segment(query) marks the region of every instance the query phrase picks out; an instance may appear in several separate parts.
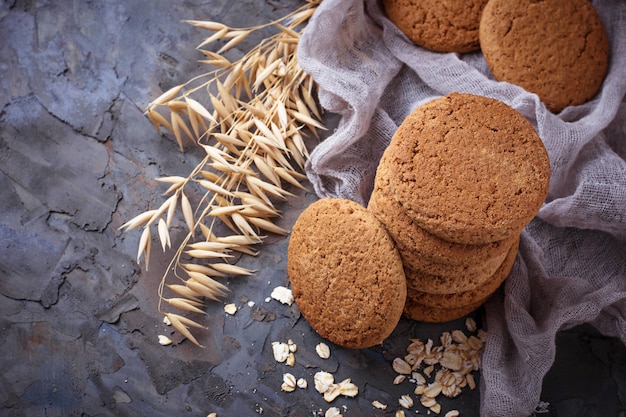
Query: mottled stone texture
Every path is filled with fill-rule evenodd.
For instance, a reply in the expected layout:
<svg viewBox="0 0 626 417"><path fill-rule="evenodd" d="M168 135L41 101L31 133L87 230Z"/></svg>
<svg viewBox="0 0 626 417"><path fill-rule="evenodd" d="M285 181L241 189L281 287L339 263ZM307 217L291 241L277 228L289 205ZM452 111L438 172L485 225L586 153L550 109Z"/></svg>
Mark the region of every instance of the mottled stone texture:
<svg viewBox="0 0 626 417"><path fill-rule="evenodd" d="M134 262L139 233L121 233L118 226L143 211L161 204L164 187L153 179L160 175L186 175L201 155L192 149L180 154L174 142L159 136L143 114L146 104L165 90L204 71L195 48L207 34L182 22L186 19L217 20L235 26L247 26L287 14L299 1L180 0L38 1L17 0L0 2L0 335L0 416L205 416L214 410L219 415L312 416L330 406L312 389L313 374L321 369L335 373L337 379L352 378L362 391L355 399L336 399L333 406L344 407L344 415L390 415L401 395L412 391L411 385L393 385L392 358L403 353L410 337L435 338L445 329L463 324L425 325L403 320L384 345L360 351L333 349L331 358L323 362L314 352L319 340L295 307L264 301L276 285L288 285L286 269L287 238L271 238L256 258L243 257L239 264L257 270L254 276L225 281L231 290L225 299L241 307L235 316L224 315L221 303L208 304L206 317L194 317L208 327L197 334L205 349L197 348L162 324L157 307L157 286L170 258L155 251L149 272ZM623 346L582 329L569 331L560 342L556 370L547 377L546 400L555 402L550 415L615 416L626 398L626 357ZM304 207L316 199L311 193L293 191L297 195L281 206L281 226L290 227ZM289 339L299 345L294 369L274 362L270 342ZM443 402L444 409L459 408L462 415L478 415L478 391L464 393L459 400ZM309 388L291 393L280 392L283 372L309 379ZM591 363L589 378L570 378L570 364ZM157 334L169 335L175 343L167 348L157 344ZM390 405L387 414L372 409L373 399ZM243 50L259 38L238 45Z"/></svg>

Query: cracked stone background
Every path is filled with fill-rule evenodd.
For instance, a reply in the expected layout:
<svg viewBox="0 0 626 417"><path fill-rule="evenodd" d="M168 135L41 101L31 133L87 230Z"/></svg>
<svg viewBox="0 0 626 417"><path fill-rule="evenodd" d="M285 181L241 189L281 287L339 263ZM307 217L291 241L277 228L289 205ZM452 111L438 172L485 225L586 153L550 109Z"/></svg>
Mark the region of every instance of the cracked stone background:
<svg viewBox="0 0 626 417"><path fill-rule="evenodd" d="M321 340L300 316L296 307L265 300L276 285L286 285L286 238L270 238L256 258L243 257L238 264L258 270L254 276L227 281L231 291L224 302L235 302L240 309L235 316L225 316L222 303L209 303L206 316L194 317L208 327L197 335L205 348L199 349L162 324L157 308L157 286L170 258L154 250L149 272L135 262L139 233L119 233L119 226L139 213L159 205L164 187L153 179L161 175L186 175L201 156L191 148L181 154L175 143L158 135L143 114L146 104L167 89L203 72L196 47L207 34L182 22L186 19L215 20L234 26L248 26L282 16L300 4L295 0L276 1L246 0L166 0L48 1L13 0L0 2L0 335L0 416L205 416L212 411L221 416L318 416L330 406L312 388L312 375L319 370L331 371L338 380L351 377L361 390L356 399L337 399L332 405L342 407L345 415L394 415L400 395L413 391L410 384L393 385L392 358L403 353L410 337L435 338L444 330L462 327L462 321L433 326L403 320L384 345L356 352L331 346L332 356L326 362L318 358L313 347ZM562 332L557 341L557 361L545 379L543 399L551 404L545 416L591 417L626 416L626 348L615 339L603 337L587 326ZM284 213L279 225L289 228L303 209L316 198L312 193L294 191L295 195L280 207ZM272 360L271 342L289 339L299 345L293 370ZM465 416L478 416L478 391L466 391L459 399L441 401L445 411L456 407ZM309 380L309 389L281 394L282 373L289 371ZM171 336L175 344L166 348L157 343L158 334ZM386 413L370 407L373 399L391 405ZM174 239L182 239L183 222L175 225ZM238 46L244 51L260 38L254 38Z"/></svg>

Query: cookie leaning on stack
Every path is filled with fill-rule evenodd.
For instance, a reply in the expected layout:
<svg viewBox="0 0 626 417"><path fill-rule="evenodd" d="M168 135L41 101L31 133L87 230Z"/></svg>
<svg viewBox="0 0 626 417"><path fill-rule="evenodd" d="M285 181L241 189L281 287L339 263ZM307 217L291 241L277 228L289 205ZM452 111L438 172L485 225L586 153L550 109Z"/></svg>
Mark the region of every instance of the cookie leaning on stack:
<svg viewBox="0 0 626 417"><path fill-rule="evenodd" d="M392 239L374 215L356 202L339 198L322 198L309 206L301 213L293 227L288 248L288 272L295 301L306 320L318 334L336 344L348 348L365 348L381 343L395 328L402 315L406 297L407 288L401 259Z"/></svg>
<svg viewBox="0 0 626 417"><path fill-rule="evenodd" d="M409 288L405 316L422 321L448 321L466 314L481 305L497 288L512 268L521 231L536 214L546 197L550 175L550 167L547 152L533 127L520 113L500 101L475 95L454 93L421 105L405 119L394 135L379 164L373 192L368 207L386 227L401 255Z"/></svg>

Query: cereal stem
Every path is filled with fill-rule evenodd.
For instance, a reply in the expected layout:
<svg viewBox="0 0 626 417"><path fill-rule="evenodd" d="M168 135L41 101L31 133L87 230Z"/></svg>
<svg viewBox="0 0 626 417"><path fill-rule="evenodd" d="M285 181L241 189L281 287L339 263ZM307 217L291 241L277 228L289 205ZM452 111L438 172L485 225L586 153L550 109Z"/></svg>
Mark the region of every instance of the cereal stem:
<svg viewBox="0 0 626 417"><path fill-rule="evenodd" d="M251 247L264 241L262 231L283 235L289 232L273 223L280 214L272 202L290 197L288 187L305 187L299 182L307 177L292 167L291 160L301 169L308 154L302 138L303 127L313 133L322 128L320 108L313 98L315 83L298 65L296 50L301 33L321 0L309 0L302 6L283 17L263 24L244 28L233 28L219 22L189 20L184 22L212 33L197 48L206 59L202 62L214 68L166 91L147 106L146 114L157 130L163 129L173 136L182 151L185 138L191 138L206 154L186 177L177 176L159 177L159 181L168 184L167 199L159 209L147 211L124 224L122 229L131 230L143 225L144 229L138 253L138 259L143 255L148 268L151 233L149 227L157 227L163 251L169 248L173 214L179 209L188 231L171 258L158 286L158 311L168 317L183 336L196 345L200 345L188 328L201 326L192 320L176 314L166 312L163 304L189 312L202 312L200 299L219 300L225 295L227 288L215 279L229 275L248 275L254 272L226 262L232 250L251 255L258 253ZM250 37L251 32L276 28L278 32L265 38L236 61L227 60L222 54ZM212 231L218 220L233 230L234 235L219 237ZM177 284L167 284L171 276L179 279ZM171 291L175 296L167 296L166 290Z"/></svg>

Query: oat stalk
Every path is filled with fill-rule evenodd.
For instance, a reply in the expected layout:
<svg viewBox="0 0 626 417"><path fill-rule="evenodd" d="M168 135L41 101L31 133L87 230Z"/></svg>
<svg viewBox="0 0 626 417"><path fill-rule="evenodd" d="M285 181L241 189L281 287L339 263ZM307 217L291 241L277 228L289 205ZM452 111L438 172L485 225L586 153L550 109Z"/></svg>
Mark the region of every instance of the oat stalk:
<svg viewBox="0 0 626 417"><path fill-rule="evenodd" d="M236 252L255 256L267 233L284 235L289 232L275 223L281 214L275 204L293 195L287 190L292 187L304 188L301 182L307 178L302 171L309 154L303 138L304 131L315 134L324 127L321 121L321 111L314 99L316 84L298 65L296 50L301 33L321 0L309 0L306 4L284 17L266 24L247 28L232 28L218 22L190 20L185 22L212 33L197 47L205 58L202 62L212 67L210 71L168 90L148 105L146 115L158 131L172 135L182 151L186 141L192 141L204 151L204 157L187 176L166 176L155 179L168 186L164 194L166 198L159 208L147 210L125 223L121 228L126 231L143 228L137 254L138 263L143 256L147 270L153 236L159 239L162 251L171 249L170 232L175 215L181 214L187 230L182 242L176 249L158 288L159 310L183 337L200 346L189 327L203 327L196 321L181 315L165 311L164 304L187 313L204 314L203 308L205 300L220 300L229 289L219 281L227 276L248 275L254 272L230 262ZM264 39L241 58L231 62L224 54L248 38L254 31L275 28L278 32ZM218 221L233 231L229 236L217 236L213 230Z"/></svg>

